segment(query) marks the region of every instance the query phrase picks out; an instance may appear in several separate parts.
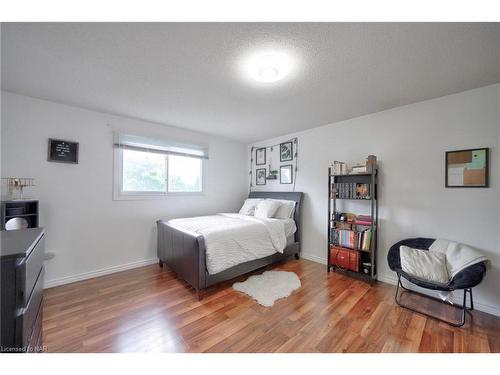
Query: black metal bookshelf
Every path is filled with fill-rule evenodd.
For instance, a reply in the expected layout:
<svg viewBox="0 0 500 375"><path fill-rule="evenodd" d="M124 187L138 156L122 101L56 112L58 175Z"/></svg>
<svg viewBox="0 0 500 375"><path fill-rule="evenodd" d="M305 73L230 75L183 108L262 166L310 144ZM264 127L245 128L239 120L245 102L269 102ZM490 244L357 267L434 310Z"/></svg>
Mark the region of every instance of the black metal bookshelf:
<svg viewBox="0 0 500 375"><path fill-rule="evenodd" d="M341 174L332 174L332 168L328 169L328 228L327 268L328 272L334 270L355 278L368 282L372 285L377 279L377 268L378 228L379 224L378 219L378 167L373 165L371 173ZM356 220L351 222L339 220L339 216L345 211L340 211L338 207L344 208L341 202L344 201L363 201L370 206L370 214L371 224L367 225L356 224ZM333 246L359 252L359 259L360 265L359 272L349 270L341 268L333 264L330 258L330 252L331 246ZM334 232L351 225L351 231L356 233L354 236L359 236L362 231L369 228L371 231L371 237L369 249L361 249L357 246L350 247L344 246L338 242ZM358 194L357 189L358 185L363 185L369 189L365 194ZM369 272L365 274L365 268L361 265L370 263Z"/></svg>

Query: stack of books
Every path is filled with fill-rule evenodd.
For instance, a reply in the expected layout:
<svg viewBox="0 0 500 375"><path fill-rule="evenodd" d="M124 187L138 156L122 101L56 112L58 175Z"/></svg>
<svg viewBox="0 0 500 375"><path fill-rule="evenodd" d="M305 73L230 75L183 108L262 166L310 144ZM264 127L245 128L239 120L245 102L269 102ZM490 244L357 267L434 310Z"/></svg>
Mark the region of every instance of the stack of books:
<svg viewBox="0 0 500 375"><path fill-rule="evenodd" d="M343 175L347 174L347 164L343 162L338 161L334 161L334 162L330 167L330 174L333 175Z"/></svg>
<svg viewBox="0 0 500 375"><path fill-rule="evenodd" d="M332 191L332 197L333 195L337 198L342 199L371 199L372 191L372 185L364 183L333 183L331 187Z"/></svg>
<svg viewBox="0 0 500 375"><path fill-rule="evenodd" d="M366 229L362 231L356 231L344 229L331 229L331 238L332 244L348 248L365 251L370 251L370 247L371 243L372 233L371 229Z"/></svg>
<svg viewBox="0 0 500 375"><path fill-rule="evenodd" d="M357 215L355 221L356 225L370 226L373 224L373 220L371 216L367 215Z"/></svg>
<svg viewBox="0 0 500 375"><path fill-rule="evenodd" d="M334 230L334 234L333 241L334 239L334 244L349 248L353 248L354 249L357 243L356 232L351 230L339 229L340 230L336 230L338 229Z"/></svg>
<svg viewBox="0 0 500 375"><path fill-rule="evenodd" d="M366 164L360 163L361 164L357 164L353 166L352 166L351 170L351 174L366 173L367 173L367 169Z"/></svg>

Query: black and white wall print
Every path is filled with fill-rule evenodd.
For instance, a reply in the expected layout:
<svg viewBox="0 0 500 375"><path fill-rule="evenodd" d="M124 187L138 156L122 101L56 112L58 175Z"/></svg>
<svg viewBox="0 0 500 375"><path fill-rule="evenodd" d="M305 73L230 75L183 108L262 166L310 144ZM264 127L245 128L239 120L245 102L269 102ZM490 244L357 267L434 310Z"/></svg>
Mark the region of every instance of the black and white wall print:
<svg viewBox="0 0 500 375"><path fill-rule="evenodd" d="M293 165L284 165L280 167L280 183L283 184L292 184L293 182Z"/></svg>
<svg viewBox="0 0 500 375"><path fill-rule="evenodd" d="M291 161L293 160L293 143L294 142L290 141L289 142L285 142L280 144L280 162Z"/></svg>
<svg viewBox="0 0 500 375"><path fill-rule="evenodd" d="M256 149L256 165L265 165L266 163L266 148L260 148Z"/></svg>
<svg viewBox="0 0 500 375"><path fill-rule="evenodd" d="M266 185L266 169L264 168L260 169L256 169L256 185Z"/></svg>

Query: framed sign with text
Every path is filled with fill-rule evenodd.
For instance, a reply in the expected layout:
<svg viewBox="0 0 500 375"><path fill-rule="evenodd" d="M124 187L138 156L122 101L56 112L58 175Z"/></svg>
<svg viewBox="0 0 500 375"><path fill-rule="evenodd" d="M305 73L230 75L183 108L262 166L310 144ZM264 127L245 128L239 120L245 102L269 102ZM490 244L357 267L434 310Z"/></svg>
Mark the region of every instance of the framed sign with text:
<svg viewBox="0 0 500 375"><path fill-rule="evenodd" d="M78 164L78 150L79 146L78 142L74 142L56 139L49 138L48 143L48 161L57 162L69 163Z"/></svg>

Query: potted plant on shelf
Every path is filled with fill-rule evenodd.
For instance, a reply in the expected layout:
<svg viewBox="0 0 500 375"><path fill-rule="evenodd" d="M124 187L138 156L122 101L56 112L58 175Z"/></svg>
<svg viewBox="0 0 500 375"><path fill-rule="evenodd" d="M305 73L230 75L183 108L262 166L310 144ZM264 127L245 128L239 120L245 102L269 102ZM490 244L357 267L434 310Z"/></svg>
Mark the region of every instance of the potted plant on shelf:
<svg viewBox="0 0 500 375"><path fill-rule="evenodd" d="M278 173L278 171L276 170L270 170L268 176L265 178L268 180L273 180L277 179Z"/></svg>

